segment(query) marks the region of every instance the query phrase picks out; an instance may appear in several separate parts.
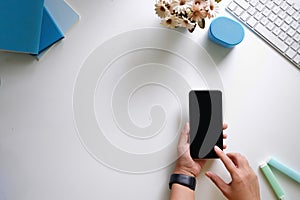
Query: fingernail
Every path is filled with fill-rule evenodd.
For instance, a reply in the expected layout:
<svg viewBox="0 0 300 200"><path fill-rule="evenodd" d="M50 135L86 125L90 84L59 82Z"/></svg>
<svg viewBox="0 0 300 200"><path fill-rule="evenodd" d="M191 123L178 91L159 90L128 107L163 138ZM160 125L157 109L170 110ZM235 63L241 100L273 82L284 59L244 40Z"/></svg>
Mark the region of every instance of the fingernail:
<svg viewBox="0 0 300 200"><path fill-rule="evenodd" d="M218 152L222 151L218 146L214 146L214 150L216 151L220 151Z"/></svg>
<svg viewBox="0 0 300 200"><path fill-rule="evenodd" d="M188 133L189 131L189 123L188 121L185 125L185 129Z"/></svg>
<svg viewBox="0 0 300 200"><path fill-rule="evenodd" d="M211 176L212 173L209 171L208 171L204 174L208 177L212 177Z"/></svg>

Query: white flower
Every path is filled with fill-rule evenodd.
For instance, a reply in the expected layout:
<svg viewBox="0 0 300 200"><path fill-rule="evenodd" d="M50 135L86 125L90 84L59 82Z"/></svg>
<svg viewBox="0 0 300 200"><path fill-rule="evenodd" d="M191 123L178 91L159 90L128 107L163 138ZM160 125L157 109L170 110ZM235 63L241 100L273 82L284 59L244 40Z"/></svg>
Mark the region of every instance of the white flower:
<svg viewBox="0 0 300 200"><path fill-rule="evenodd" d="M185 14L190 7L191 7L193 3L192 0L172 0L172 2L170 4L171 6L177 14Z"/></svg>
<svg viewBox="0 0 300 200"><path fill-rule="evenodd" d="M180 24L180 18L177 17L173 15L170 16L165 18L164 18L161 23L162 25L167 27L170 28L175 28L179 26Z"/></svg>
<svg viewBox="0 0 300 200"><path fill-rule="evenodd" d="M170 12L168 8L168 3L166 1L160 0L155 4L155 9L156 13L160 18L164 18L168 16L170 16Z"/></svg>
<svg viewBox="0 0 300 200"><path fill-rule="evenodd" d="M196 26L196 23L191 22L191 21L184 17L182 17L181 19L180 17L179 24L180 27L184 27L186 28L191 32L193 32Z"/></svg>
<svg viewBox="0 0 300 200"><path fill-rule="evenodd" d="M194 0L194 5L199 5L206 2L206 0Z"/></svg>
<svg viewBox="0 0 300 200"><path fill-rule="evenodd" d="M212 18L216 16L217 15L219 11L219 7L218 3L214 0L209 0L207 8L208 10L208 18Z"/></svg>
<svg viewBox="0 0 300 200"><path fill-rule="evenodd" d="M193 21L198 22L202 19L206 18L208 13L206 10L205 5L207 4L203 3L201 4L196 4L191 7L191 12L188 13L188 18Z"/></svg>

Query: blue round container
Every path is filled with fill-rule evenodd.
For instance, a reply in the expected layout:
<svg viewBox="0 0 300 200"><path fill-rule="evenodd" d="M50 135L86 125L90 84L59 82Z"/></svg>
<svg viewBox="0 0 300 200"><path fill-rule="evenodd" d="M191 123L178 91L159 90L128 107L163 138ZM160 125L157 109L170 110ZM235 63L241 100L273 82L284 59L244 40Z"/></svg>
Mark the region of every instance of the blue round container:
<svg viewBox="0 0 300 200"><path fill-rule="evenodd" d="M243 40L244 36L244 30L242 26L237 22L229 18L225 17L218 17L211 22L208 34L208 37L214 42L222 46L227 48L231 48L235 46L241 42Z"/></svg>

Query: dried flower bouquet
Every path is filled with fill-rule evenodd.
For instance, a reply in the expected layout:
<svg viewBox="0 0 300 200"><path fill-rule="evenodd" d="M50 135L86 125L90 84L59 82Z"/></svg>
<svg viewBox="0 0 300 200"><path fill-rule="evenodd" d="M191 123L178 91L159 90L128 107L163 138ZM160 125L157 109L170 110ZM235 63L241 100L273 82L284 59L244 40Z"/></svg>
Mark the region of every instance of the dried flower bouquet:
<svg viewBox="0 0 300 200"><path fill-rule="evenodd" d="M209 19L215 17L219 9L218 4L221 0L157 0L155 6L155 11L158 16L162 19L161 24L167 27L172 28L183 27L187 28L191 32L195 31L196 25L203 29L205 26L205 19L207 18Z"/></svg>

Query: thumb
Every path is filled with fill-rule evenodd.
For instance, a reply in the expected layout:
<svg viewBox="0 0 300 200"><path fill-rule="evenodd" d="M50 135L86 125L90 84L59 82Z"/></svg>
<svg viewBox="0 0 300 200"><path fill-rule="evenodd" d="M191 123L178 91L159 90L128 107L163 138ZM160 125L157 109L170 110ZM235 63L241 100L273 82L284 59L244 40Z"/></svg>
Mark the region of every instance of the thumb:
<svg viewBox="0 0 300 200"><path fill-rule="evenodd" d="M179 155L181 155L187 151L189 146L188 147L189 135L189 129L190 131L189 123L186 123L185 126L182 131L180 135L180 136L178 144L178 151Z"/></svg>
<svg viewBox="0 0 300 200"><path fill-rule="evenodd" d="M220 189L222 193L226 196L226 194L229 192L227 192L229 188L229 186L217 175L209 171L205 173L206 176L211 179L212 182Z"/></svg>

